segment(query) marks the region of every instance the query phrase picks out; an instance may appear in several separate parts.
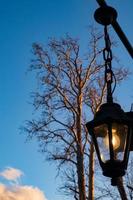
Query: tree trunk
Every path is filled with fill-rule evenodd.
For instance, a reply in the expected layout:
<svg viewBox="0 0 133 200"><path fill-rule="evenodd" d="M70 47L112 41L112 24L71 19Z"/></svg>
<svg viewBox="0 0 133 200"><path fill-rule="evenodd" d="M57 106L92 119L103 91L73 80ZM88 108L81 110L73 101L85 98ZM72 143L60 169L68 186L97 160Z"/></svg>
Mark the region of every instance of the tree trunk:
<svg viewBox="0 0 133 200"><path fill-rule="evenodd" d="M120 178L117 178L117 188L119 192L120 196L122 200L128 200L126 192L124 186L122 177L118 177Z"/></svg>
<svg viewBox="0 0 133 200"><path fill-rule="evenodd" d="M79 200L86 200L86 195L85 182L84 165L84 156L82 140L82 124L81 126L82 122L82 94L80 90L79 95L77 101L78 108L77 123L76 122L77 126L77 140L78 138L77 143L77 170L78 180L79 196Z"/></svg>
<svg viewBox="0 0 133 200"><path fill-rule="evenodd" d="M89 181L88 186L89 184L88 195L88 200L94 200L94 146L92 142L91 142L90 146L90 150L89 165Z"/></svg>
<svg viewBox="0 0 133 200"><path fill-rule="evenodd" d="M78 180L79 196L79 200L86 200L86 197L85 184L84 167L83 160L83 153L82 153L80 144L78 144L77 147L77 168Z"/></svg>

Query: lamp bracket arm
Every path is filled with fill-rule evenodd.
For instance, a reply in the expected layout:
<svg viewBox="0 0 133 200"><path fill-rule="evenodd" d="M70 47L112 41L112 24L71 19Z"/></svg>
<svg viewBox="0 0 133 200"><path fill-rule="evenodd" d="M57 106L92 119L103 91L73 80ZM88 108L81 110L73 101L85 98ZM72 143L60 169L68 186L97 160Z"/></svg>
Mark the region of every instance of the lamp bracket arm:
<svg viewBox="0 0 133 200"><path fill-rule="evenodd" d="M107 6L107 3L103 0L96 0L100 7L101 6Z"/></svg>
<svg viewBox="0 0 133 200"><path fill-rule="evenodd" d="M113 28L117 34L123 44L127 50L130 56L133 58L133 48L126 36L122 29L121 28L118 22L116 21L118 20L113 20L111 24ZM108 6L106 2L104 1L106 0L96 0L100 7L107 7Z"/></svg>

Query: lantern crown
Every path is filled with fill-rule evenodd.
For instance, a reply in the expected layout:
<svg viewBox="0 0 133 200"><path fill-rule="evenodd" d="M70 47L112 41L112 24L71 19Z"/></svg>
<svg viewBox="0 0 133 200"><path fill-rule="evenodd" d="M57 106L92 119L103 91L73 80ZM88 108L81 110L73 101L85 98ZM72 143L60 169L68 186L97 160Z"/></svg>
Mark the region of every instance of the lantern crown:
<svg viewBox="0 0 133 200"><path fill-rule="evenodd" d="M122 110L120 105L116 103L104 103L106 104L102 104L99 109L96 113L93 120L87 123L86 125L88 129L93 128L91 127L97 126L103 123L114 122L127 124L127 125L131 123L132 123L131 117L130 119L129 117L129 113L128 115Z"/></svg>

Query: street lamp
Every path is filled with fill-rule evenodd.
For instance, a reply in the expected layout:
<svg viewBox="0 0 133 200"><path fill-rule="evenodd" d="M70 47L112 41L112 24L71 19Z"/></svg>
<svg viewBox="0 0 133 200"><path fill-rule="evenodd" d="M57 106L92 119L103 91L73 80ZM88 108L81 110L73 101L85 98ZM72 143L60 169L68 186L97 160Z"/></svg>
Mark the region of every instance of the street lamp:
<svg viewBox="0 0 133 200"><path fill-rule="evenodd" d="M110 38L107 30L107 26L114 23L117 17L117 13L115 9L104 4L102 7L97 9L94 15L96 21L104 26L105 42L105 48L103 52L103 56L105 61L105 82L107 86L107 102L101 106L96 114L95 113L94 119L86 124L88 131L92 138L95 148L100 165L103 171L103 175L112 178L112 185L116 185L116 178L120 177L124 175L127 168L128 160L130 151L133 150L133 140L132 136L133 132L133 112L124 112L119 104L113 102L113 93L115 88L112 89L112 84L115 79L114 74L112 70L112 55Z"/></svg>

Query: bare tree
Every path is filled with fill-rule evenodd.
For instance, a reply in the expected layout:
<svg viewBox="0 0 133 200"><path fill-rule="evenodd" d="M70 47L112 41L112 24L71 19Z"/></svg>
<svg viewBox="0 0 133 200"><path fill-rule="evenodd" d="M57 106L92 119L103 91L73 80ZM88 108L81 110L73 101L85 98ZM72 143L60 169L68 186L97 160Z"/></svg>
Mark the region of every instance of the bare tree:
<svg viewBox="0 0 133 200"><path fill-rule="evenodd" d="M92 28L91 37L85 57L80 50L80 45L78 40L74 39L67 35L66 37L58 40L54 39L51 39L45 48L39 44L33 44L33 51L34 57L31 66L31 70L36 70L37 77L39 85L38 89L33 96L34 101L33 104L36 110L37 118L27 122L25 129L30 139L34 137L38 139L41 151L46 154L48 160L57 163L58 169L60 174L62 173L65 178L63 189L73 196L74 199L79 200L90 200L94 199L93 173L93 168L92 164L94 149L85 126L86 118L90 119L93 114L97 111L99 107L105 100L106 86L104 82L104 65L101 60L101 56L103 48L100 45L100 41L103 36ZM115 71L117 81L119 82L128 76L128 72L125 68L119 67Z"/></svg>

